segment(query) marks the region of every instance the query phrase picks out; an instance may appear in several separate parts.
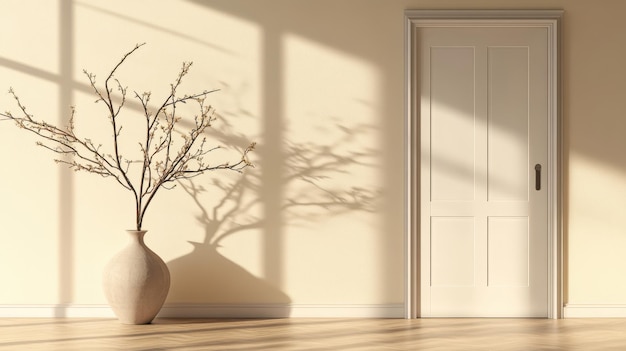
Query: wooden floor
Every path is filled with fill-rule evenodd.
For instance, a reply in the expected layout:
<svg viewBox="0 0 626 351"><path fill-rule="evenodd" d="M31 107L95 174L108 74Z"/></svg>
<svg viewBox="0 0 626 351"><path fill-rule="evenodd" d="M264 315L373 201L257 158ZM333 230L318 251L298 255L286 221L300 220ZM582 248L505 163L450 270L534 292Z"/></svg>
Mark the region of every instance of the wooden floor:
<svg viewBox="0 0 626 351"><path fill-rule="evenodd" d="M72 318L46 319L0 319L0 350L229 350L356 350L571 350L626 350L626 319L577 319L557 320L535 319L422 319L414 320L392 319L260 319L254 320L158 319L151 325L136 326L119 324L116 320Z"/></svg>

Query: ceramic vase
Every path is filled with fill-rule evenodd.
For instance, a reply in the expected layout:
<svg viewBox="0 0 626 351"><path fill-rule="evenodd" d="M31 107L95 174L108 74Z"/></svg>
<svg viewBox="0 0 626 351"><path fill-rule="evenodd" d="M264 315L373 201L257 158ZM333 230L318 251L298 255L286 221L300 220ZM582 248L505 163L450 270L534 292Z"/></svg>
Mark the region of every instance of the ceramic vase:
<svg viewBox="0 0 626 351"><path fill-rule="evenodd" d="M165 302L170 286L170 276L168 268L162 259L144 244L145 231L127 230L129 240L126 246L112 258L105 268L103 276L103 286L105 294L111 308L121 323L126 324L148 324L156 317Z"/></svg>

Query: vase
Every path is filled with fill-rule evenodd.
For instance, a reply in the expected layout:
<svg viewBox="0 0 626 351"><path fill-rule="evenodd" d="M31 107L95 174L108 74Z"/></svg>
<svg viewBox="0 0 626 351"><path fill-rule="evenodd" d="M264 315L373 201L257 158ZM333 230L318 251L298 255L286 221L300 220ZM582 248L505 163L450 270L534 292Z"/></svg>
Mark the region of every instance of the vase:
<svg viewBox="0 0 626 351"><path fill-rule="evenodd" d="M110 307L121 323L126 324L148 324L156 317L165 302L170 286L170 276L168 268L161 258L145 245L144 240L145 231L128 230L129 241L125 248L118 252L105 267L103 277L103 288Z"/></svg>

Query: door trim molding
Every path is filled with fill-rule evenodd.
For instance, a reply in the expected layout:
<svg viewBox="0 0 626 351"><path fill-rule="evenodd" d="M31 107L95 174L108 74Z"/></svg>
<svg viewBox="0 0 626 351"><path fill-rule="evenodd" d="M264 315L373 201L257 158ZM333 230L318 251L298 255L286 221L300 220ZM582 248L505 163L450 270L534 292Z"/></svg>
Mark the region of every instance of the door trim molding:
<svg viewBox="0 0 626 351"><path fill-rule="evenodd" d="M562 10L405 10L405 48L405 192L405 318L420 318L420 309L419 228L420 224L419 201L419 178L420 146L418 129L420 124L419 103L416 98L418 80L414 70L416 58L414 43L414 32L416 28L431 27L488 27L493 26L542 27L547 29L549 38L548 57L548 154L547 177L548 205L548 297L548 318L563 318L563 313L562 208L561 105L560 43Z"/></svg>

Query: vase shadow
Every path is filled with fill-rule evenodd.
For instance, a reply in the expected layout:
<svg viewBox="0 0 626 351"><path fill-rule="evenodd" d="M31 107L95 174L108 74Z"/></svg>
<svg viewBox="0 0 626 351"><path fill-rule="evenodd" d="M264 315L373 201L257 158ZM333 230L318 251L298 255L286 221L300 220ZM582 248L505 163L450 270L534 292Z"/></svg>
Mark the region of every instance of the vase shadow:
<svg viewBox="0 0 626 351"><path fill-rule="evenodd" d="M195 303L214 303L227 304L231 303L245 304L258 303L283 305L288 316L288 304L292 301L284 292L262 279L255 276L239 265L219 253L215 247L206 243L190 242L194 247L192 252L182 257L172 260L167 264L171 274L171 286L168 299L176 302Z"/></svg>

